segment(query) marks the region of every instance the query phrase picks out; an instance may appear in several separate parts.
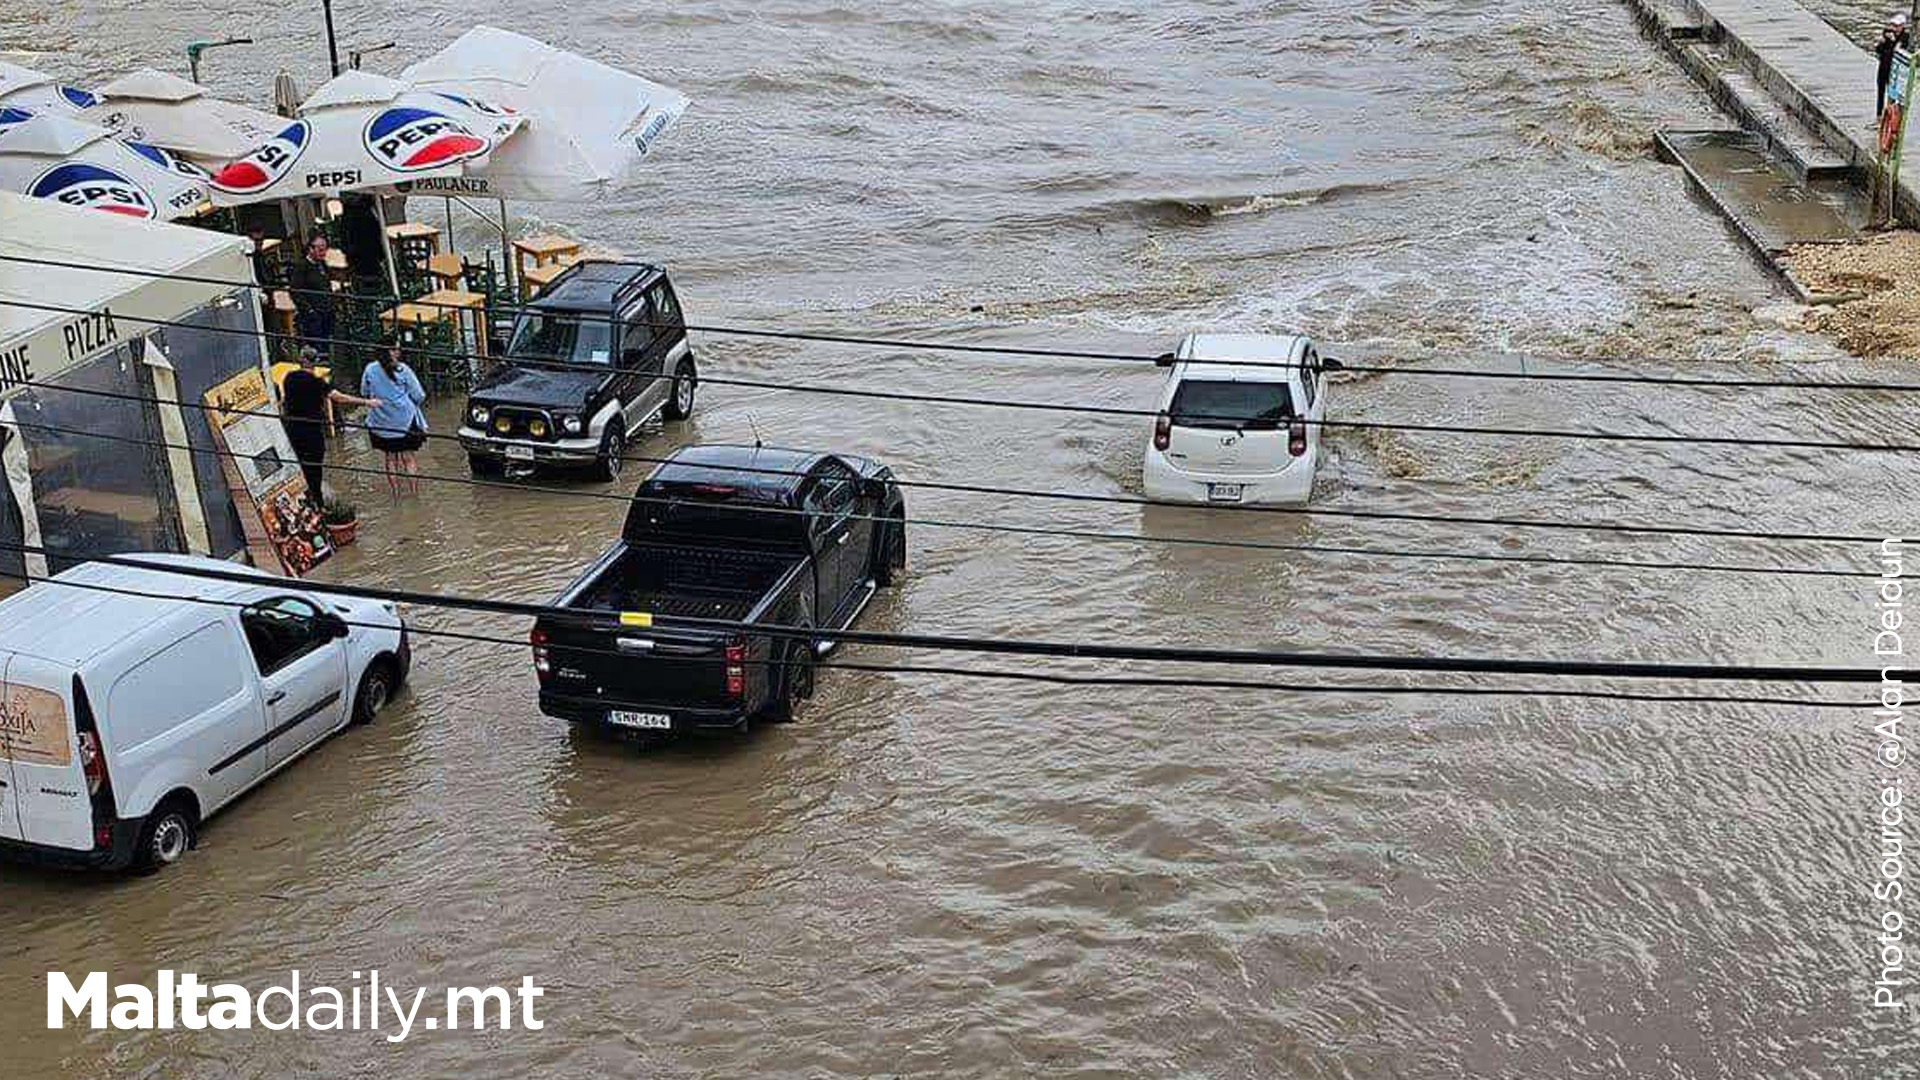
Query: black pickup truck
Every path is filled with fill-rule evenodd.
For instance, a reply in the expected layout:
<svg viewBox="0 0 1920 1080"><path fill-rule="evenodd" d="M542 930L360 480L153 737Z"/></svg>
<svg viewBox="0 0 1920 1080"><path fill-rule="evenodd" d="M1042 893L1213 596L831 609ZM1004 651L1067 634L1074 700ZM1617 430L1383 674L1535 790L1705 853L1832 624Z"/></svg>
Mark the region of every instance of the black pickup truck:
<svg viewBox="0 0 1920 1080"><path fill-rule="evenodd" d="M849 627L875 591L896 581L906 559L904 499L888 468L847 455L739 446L691 446L677 451L639 486L620 537L553 605L569 611L540 617L531 633L543 714L618 731L671 733L739 731L754 717L788 721L813 690L817 655L831 646L832 632ZM761 625L821 630L814 640L755 631ZM689 625L688 620L711 620L730 625Z"/></svg>
<svg viewBox="0 0 1920 1080"><path fill-rule="evenodd" d="M541 466L589 466L603 479L618 479L626 445L640 426L657 415L684 421L693 411L697 374L677 296L663 269L644 263L582 261L558 276L515 320L502 363L471 390L459 435L474 475L495 475L509 468L527 472Z"/></svg>

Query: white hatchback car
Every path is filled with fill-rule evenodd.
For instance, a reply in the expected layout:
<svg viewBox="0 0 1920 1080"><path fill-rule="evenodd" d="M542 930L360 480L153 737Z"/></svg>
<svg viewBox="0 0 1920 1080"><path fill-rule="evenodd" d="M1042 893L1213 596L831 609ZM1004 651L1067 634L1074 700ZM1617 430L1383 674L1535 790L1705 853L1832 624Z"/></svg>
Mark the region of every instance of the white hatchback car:
<svg viewBox="0 0 1920 1080"><path fill-rule="evenodd" d="M1340 367L1338 361L1322 358L1315 343L1304 336L1206 333L1189 335L1162 364L1170 368L1143 465L1144 491L1150 499L1207 504L1303 504L1310 498L1321 444L1321 422L1326 412L1326 371Z"/></svg>

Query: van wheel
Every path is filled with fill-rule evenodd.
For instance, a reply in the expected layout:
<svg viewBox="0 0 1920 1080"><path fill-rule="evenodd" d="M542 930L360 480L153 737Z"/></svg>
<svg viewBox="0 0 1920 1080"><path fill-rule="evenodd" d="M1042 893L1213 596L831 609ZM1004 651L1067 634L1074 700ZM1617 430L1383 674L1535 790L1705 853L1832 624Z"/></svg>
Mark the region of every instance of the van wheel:
<svg viewBox="0 0 1920 1080"><path fill-rule="evenodd" d="M674 373L674 383L662 412L663 418L674 421L686 420L692 415L697 387L697 371L690 357L677 364Z"/></svg>
<svg viewBox="0 0 1920 1080"><path fill-rule="evenodd" d="M149 815L140 836L139 847L135 854L135 867L145 871L156 871L179 861L196 843L196 828L192 813L178 800L165 802Z"/></svg>
<svg viewBox="0 0 1920 1080"><path fill-rule="evenodd" d="M619 480L624 466L625 434L621 429L624 419L617 413L608 421L609 427L603 441L595 472L599 479L610 482Z"/></svg>
<svg viewBox="0 0 1920 1080"><path fill-rule="evenodd" d="M816 654L808 642L802 641L790 646L782 668L785 673L780 693L768 711L768 719L776 723L787 723L796 720L802 703L813 696L816 677Z"/></svg>
<svg viewBox="0 0 1920 1080"><path fill-rule="evenodd" d="M895 516L880 524L872 574L875 585L880 588L890 587L897 582L899 573L906 567L905 523Z"/></svg>
<svg viewBox="0 0 1920 1080"><path fill-rule="evenodd" d="M387 658L383 657L374 661L362 675L353 703L352 723L356 725L370 724L390 701L396 687L393 665Z"/></svg>

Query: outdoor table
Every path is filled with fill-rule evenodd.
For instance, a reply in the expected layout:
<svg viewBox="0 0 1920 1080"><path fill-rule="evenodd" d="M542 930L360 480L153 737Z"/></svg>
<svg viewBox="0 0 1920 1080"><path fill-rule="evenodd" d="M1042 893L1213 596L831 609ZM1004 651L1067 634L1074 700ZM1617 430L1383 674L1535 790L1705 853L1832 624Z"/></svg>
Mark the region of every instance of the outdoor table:
<svg viewBox="0 0 1920 1080"><path fill-rule="evenodd" d="M517 275L521 279L523 296L531 293L526 276L538 269L558 266L568 258L577 254L582 246L579 241L556 235L544 235L513 240ZM551 277L547 277L542 285L551 281Z"/></svg>
<svg viewBox="0 0 1920 1080"><path fill-rule="evenodd" d="M521 278L524 294L523 299L530 299L544 289L569 268L568 264L555 262L522 271Z"/></svg>
<svg viewBox="0 0 1920 1080"><path fill-rule="evenodd" d="M427 271L430 276L442 290L459 290L463 286L465 278L465 261L460 255L453 253L431 255L427 263Z"/></svg>
<svg viewBox="0 0 1920 1080"><path fill-rule="evenodd" d="M441 234L441 229L422 222L413 222L409 221L388 226L386 232L389 240L396 243L411 241L423 242L430 248L432 253L438 253L438 239Z"/></svg>
<svg viewBox="0 0 1920 1080"><path fill-rule="evenodd" d="M268 311L270 323L269 331L276 336L271 340L278 342L290 340L296 332L295 305L289 290L277 289L272 291Z"/></svg>

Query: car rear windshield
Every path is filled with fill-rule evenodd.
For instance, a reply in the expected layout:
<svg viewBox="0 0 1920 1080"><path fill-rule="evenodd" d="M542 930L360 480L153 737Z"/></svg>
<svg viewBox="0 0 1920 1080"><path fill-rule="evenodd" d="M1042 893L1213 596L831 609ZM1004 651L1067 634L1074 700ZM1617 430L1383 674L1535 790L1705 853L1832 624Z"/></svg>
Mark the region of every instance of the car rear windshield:
<svg viewBox="0 0 1920 1080"><path fill-rule="evenodd" d="M516 323L508 354L515 359L606 365L611 363L610 322L604 319L584 318L577 314L534 312L524 316Z"/></svg>
<svg viewBox="0 0 1920 1080"><path fill-rule="evenodd" d="M1170 409L1172 423L1178 426L1240 430L1277 429L1294 416L1289 388L1284 383L1190 379L1183 381L1174 396Z"/></svg>

